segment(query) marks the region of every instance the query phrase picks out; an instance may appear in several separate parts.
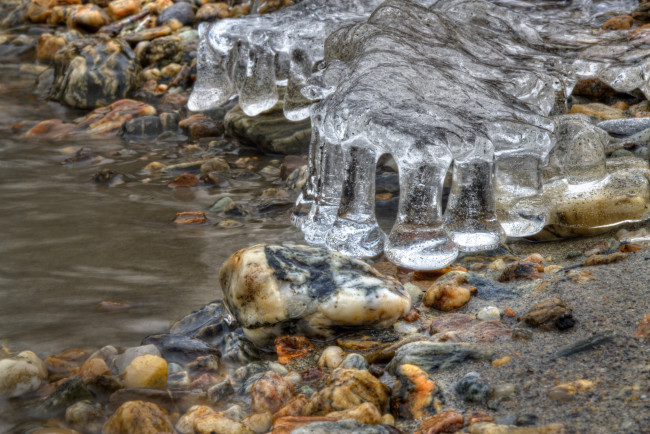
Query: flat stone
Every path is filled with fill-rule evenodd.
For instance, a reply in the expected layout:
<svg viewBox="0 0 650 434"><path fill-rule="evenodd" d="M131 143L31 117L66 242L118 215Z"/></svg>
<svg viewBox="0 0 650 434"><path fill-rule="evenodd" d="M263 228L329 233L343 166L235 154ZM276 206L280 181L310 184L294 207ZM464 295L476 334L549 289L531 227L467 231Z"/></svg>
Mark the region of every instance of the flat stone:
<svg viewBox="0 0 650 434"><path fill-rule="evenodd" d="M650 128L650 117L638 117L640 118L619 119L603 121L597 124L597 127L601 128L611 134L614 134L626 136L632 135L640 132L646 129Z"/></svg>
<svg viewBox="0 0 650 434"><path fill-rule="evenodd" d="M489 359L493 356L494 351L474 344L462 343L432 342L430 341L419 341L404 345L396 351L395 356L387 366L387 370L394 374L399 366L405 364L411 364L415 365L431 374L440 371L452 369L468 361Z"/></svg>
<svg viewBox="0 0 650 434"><path fill-rule="evenodd" d="M613 119L617 119L624 118L625 114L623 110L616 108L600 103L590 103L588 104L577 104L572 106L570 113L573 114L584 114L590 116L608 120Z"/></svg>
<svg viewBox="0 0 650 434"><path fill-rule="evenodd" d="M202 340L190 338L182 335L164 334L147 336L142 342L143 345L151 344L156 346L165 360L181 364L185 364L203 356L213 356L220 357L221 354L219 350L207 344Z"/></svg>

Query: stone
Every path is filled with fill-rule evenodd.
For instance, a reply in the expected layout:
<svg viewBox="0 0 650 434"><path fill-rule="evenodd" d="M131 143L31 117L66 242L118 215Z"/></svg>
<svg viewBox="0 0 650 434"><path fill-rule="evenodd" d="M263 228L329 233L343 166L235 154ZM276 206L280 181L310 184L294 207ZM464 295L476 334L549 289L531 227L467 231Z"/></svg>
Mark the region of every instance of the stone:
<svg viewBox="0 0 650 434"><path fill-rule="evenodd" d="M244 425L248 427L252 431L258 434L262 434L268 432L272 425L272 417L270 413L266 412L264 413L260 413L252 414L248 416L242 421Z"/></svg>
<svg viewBox="0 0 650 434"><path fill-rule="evenodd" d="M585 262L585 266L592 266L603 265L618 262L622 260L627 258L627 253L619 252L615 252L613 253L604 255L602 254L598 254L592 255L587 258Z"/></svg>
<svg viewBox="0 0 650 434"><path fill-rule="evenodd" d="M323 351L318 361L318 366L326 368L331 369L337 368L341 363L345 354L342 348L335 346L327 346Z"/></svg>
<svg viewBox="0 0 650 434"><path fill-rule="evenodd" d="M234 389L231 384L229 380L223 380L210 388L207 392L209 398L212 402L219 403L225 400L235 393Z"/></svg>
<svg viewBox="0 0 650 434"><path fill-rule="evenodd" d="M183 173L168 183L168 187L174 188L179 187L192 187L196 186L200 184L199 178L195 175L190 173Z"/></svg>
<svg viewBox="0 0 650 434"><path fill-rule="evenodd" d="M68 407L65 412L65 421L76 430L83 432L101 432L104 419L101 405L89 400L83 400L75 403Z"/></svg>
<svg viewBox="0 0 650 434"><path fill-rule="evenodd" d="M326 380L325 387L313 395L311 399L312 415L324 415L334 412L354 408L365 402L369 402L375 405L378 409L382 410L387 406L389 398L389 389L375 377L367 371L362 370L337 368Z"/></svg>
<svg viewBox="0 0 650 434"><path fill-rule="evenodd" d="M369 370L369 364L364 357L359 354L353 353L347 355L342 362L338 367L345 369Z"/></svg>
<svg viewBox="0 0 650 434"><path fill-rule="evenodd" d="M104 375L110 375L110 369L107 364L103 359L99 358L89 358L79 367L79 371L78 373L81 378L85 380L94 377Z"/></svg>
<svg viewBox="0 0 650 434"><path fill-rule="evenodd" d="M121 375L123 374L127 366L137 357L144 355L154 355L160 357L161 354L157 347L154 345L149 344L140 346L127 348L124 353L116 357L113 361L113 365L117 373Z"/></svg>
<svg viewBox="0 0 650 434"><path fill-rule="evenodd" d="M218 300L205 306L198 311L192 313L171 325L170 334L175 335L181 335L201 340L212 346L217 348L223 351L227 335L235 330L238 326L236 320L226 308L222 300Z"/></svg>
<svg viewBox="0 0 650 434"><path fill-rule="evenodd" d="M285 246L261 244L237 251L222 265L219 276L226 303L250 340L259 345L267 344L272 338L290 333L310 337L329 338L341 327L388 327L410 310L410 299L397 280L381 275L364 262L319 248L296 245Z"/></svg>
<svg viewBox="0 0 650 434"><path fill-rule="evenodd" d="M511 333L510 328L504 324L498 321L488 321L478 320L471 316L466 314L454 313L437 317L431 322L430 331L434 340L439 342L452 341L477 342L492 342L509 337Z"/></svg>
<svg viewBox="0 0 650 434"><path fill-rule="evenodd" d="M501 317L500 312L498 308L494 306L486 306L488 307L481 308L477 314L477 319L485 321L499 321Z"/></svg>
<svg viewBox="0 0 650 434"><path fill-rule="evenodd" d="M449 311L464 306L470 299L472 293L476 291L476 287L469 285L467 281L467 277L461 272L451 272L446 274L435 282L426 292L423 302L425 306L433 307L438 310Z"/></svg>
<svg viewBox="0 0 650 434"><path fill-rule="evenodd" d="M213 415L197 418L194 422L194 429L193 433L200 434L225 433L240 434L254 434L256 433L247 427L247 426L240 422L227 417L224 413L218 413Z"/></svg>
<svg viewBox="0 0 650 434"><path fill-rule="evenodd" d="M650 340L650 314L646 314L640 322L635 332L635 336L640 339Z"/></svg>
<svg viewBox="0 0 650 434"><path fill-rule="evenodd" d="M173 434L175 432L172 424L167 412L154 403L141 401L131 401L123 403L102 427L102 434L127 434L136 432L144 434L167 433Z"/></svg>
<svg viewBox="0 0 650 434"><path fill-rule="evenodd" d="M267 372L253 384L251 391L251 409L255 412L267 412L274 413L282 408L294 395L294 388L292 383L288 380L273 372Z"/></svg>
<svg viewBox="0 0 650 434"><path fill-rule="evenodd" d="M499 384L495 385L492 389L490 398L496 400L506 400L514 398L516 394L516 389L514 384L510 383Z"/></svg>
<svg viewBox="0 0 650 434"><path fill-rule="evenodd" d="M34 353L30 351L24 351L13 357L0 360L0 397L16 397L38 389L42 382L47 379L48 372L44 362Z"/></svg>
<svg viewBox="0 0 650 434"><path fill-rule="evenodd" d="M415 365L431 374L441 371L451 369L470 360L483 360L492 358L494 351L475 344L421 341L405 344L395 352L395 355L387 367L388 372L395 373L397 368L403 364L411 364Z"/></svg>
<svg viewBox="0 0 650 434"><path fill-rule="evenodd" d="M194 434L195 430L195 421L198 419L210 416L216 415L218 413L210 407L203 405L197 405L191 407L180 417L175 426L176 430L181 434Z"/></svg>
<svg viewBox="0 0 650 434"><path fill-rule="evenodd" d="M122 135L128 137L155 137L162 133L164 130L160 117L155 115L148 116L144 116L129 120L124 124L123 128Z"/></svg>
<svg viewBox="0 0 650 434"><path fill-rule="evenodd" d="M403 364L398 367L395 374L397 378L393 387L390 402L391 411L395 415L402 418L414 418L419 419L428 417L440 411L445 402L442 392L433 379L431 379L427 372L412 364Z"/></svg>
<svg viewBox="0 0 650 434"><path fill-rule="evenodd" d="M151 41L158 38L170 35L172 33L172 29L166 25L150 28L146 28L137 32L124 35L123 38L126 42L133 45L143 41Z"/></svg>
<svg viewBox="0 0 650 434"><path fill-rule="evenodd" d="M492 366L498 367L503 366L511 362L512 360L510 356L505 356L494 360L491 362Z"/></svg>
<svg viewBox="0 0 650 434"><path fill-rule="evenodd" d="M420 426L415 432L417 434L429 434L450 433L454 433L462 429L464 425L464 419L461 414L453 410L446 410L430 417L430 418L424 420Z"/></svg>
<svg viewBox="0 0 650 434"><path fill-rule="evenodd" d="M205 355L199 356L187 364L186 367L190 372L195 373L203 372L214 373L218 372L221 365L219 357L215 354L209 354Z"/></svg>
<svg viewBox="0 0 650 434"><path fill-rule="evenodd" d="M583 339L563 347L558 351L557 355L560 357L566 357L587 351L606 343L612 342L614 339L614 335L610 332L605 331L596 333L589 338Z"/></svg>
<svg viewBox="0 0 650 434"><path fill-rule="evenodd" d="M539 302L532 305L526 314L521 317L521 321L534 327L551 324L561 329L570 328L573 324L572 310L566 304L566 303L557 297L553 297Z"/></svg>
<svg viewBox="0 0 650 434"><path fill-rule="evenodd" d="M179 126L193 141L204 137L212 137L221 136L224 132L224 127L222 123L212 119L206 115L198 113L200 114L195 114L183 120L179 124Z"/></svg>
<svg viewBox="0 0 650 434"><path fill-rule="evenodd" d="M52 412L59 412L78 401L93 399L93 397L87 388L84 381L79 377L74 377L60 384L46 399L42 404L41 409L47 413Z"/></svg>
<svg viewBox="0 0 650 434"><path fill-rule="evenodd" d="M468 427L467 432L470 434L564 434L567 432L562 424L555 423L537 427L519 427L506 425L502 425L491 422L478 422Z"/></svg>
<svg viewBox="0 0 650 434"><path fill-rule="evenodd" d="M480 412L475 412L470 415L468 419L469 419L467 424L468 426L479 422L494 422L494 418L488 414L484 412L478 411Z"/></svg>
<svg viewBox="0 0 650 434"><path fill-rule="evenodd" d="M208 356L220 357L221 354L219 350L201 340L192 338L186 336L170 334L160 334L146 337L142 342L143 345L152 344L156 346L160 351L163 358L168 361L181 364L185 364L194 361L199 357Z"/></svg>
<svg viewBox="0 0 650 434"><path fill-rule="evenodd" d="M125 403L132 401L144 401L153 403L170 412L183 411L194 405L205 405L209 404L206 392L202 391L181 390L141 389L124 388L114 392L110 397L107 404L108 409L112 410L116 410Z"/></svg>
<svg viewBox="0 0 650 434"><path fill-rule="evenodd" d="M293 434L327 434L331 433L350 434L389 434L395 431L382 425L368 425L360 423L352 419L347 419L339 421L325 421L313 422L309 424L301 426L290 431ZM287 431L278 431L278 433L285 432Z"/></svg>
<svg viewBox="0 0 650 434"><path fill-rule="evenodd" d="M110 18L104 10L93 4L88 4L73 10L67 21L68 27L72 29L76 29L91 33L95 32L110 22Z"/></svg>
<svg viewBox="0 0 650 434"><path fill-rule="evenodd" d="M625 114L623 110L600 103L591 103L587 104L576 104L571 107L570 114L583 114L605 120L624 118Z"/></svg>
<svg viewBox="0 0 650 434"><path fill-rule="evenodd" d="M604 82L597 78L591 78L587 79L582 79L577 82L573 90L572 95L579 96L584 96L591 99L602 100L612 97L618 93L613 88Z"/></svg>
<svg viewBox="0 0 650 434"><path fill-rule="evenodd" d="M293 359L302 357L311 351L317 350L314 346L305 336L286 335L288 336L277 337L274 342L279 363L286 364Z"/></svg>
<svg viewBox="0 0 650 434"><path fill-rule="evenodd" d="M184 2L178 2L164 9L159 15L157 20L158 24L164 24L173 19L178 20L181 24L186 25L191 25L194 20L194 13L191 4Z"/></svg>
<svg viewBox="0 0 650 434"><path fill-rule="evenodd" d="M634 20L633 16L627 15L623 15L621 16L613 17L604 22L601 27L604 30L627 30L631 28Z"/></svg>
<svg viewBox="0 0 650 434"><path fill-rule="evenodd" d="M224 121L226 134L254 145L262 152L287 155L294 154L307 154L311 134L310 119L295 122L287 120L283 113L283 99L281 95L277 104L271 109L255 116L245 115L238 104L226 114Z"/></svg>
<svg viewBox="0 0 650 434"><path fill-rule="evenodd" d="M274 413L272 417L273 421L285 417L295 417L308 416L311 410L310 407L310 402L308 397L303 393L299 393L301 394L296 395L289 400L285 404L281 409Z"/></svg>
<svg viewBox="0 0 650 434"><path fill-rule="evenodd" d="M183 54L183 45L180 39L175 36L163 36L152 41L144 48L138 57L140 64L144 67L155 65L158 67L164 67L168 65L180 62ZM187 5L187 3L177 3L177 5Z"/></svg>
<svg viewBox="0 0 650 434"><path fill-rule="evenodd" d="M382 423L382 414L373 403L366 402L354 408L330 413L326 416L340 420L347 419L353 419L362 424L375 425Z"/></svg>
<svg viewBox="0 0 650 434"><path fill-rule="evenodd" d="M66 39L60 36L56 36L48 33L44 33L39 37L36 48L36 59L45 61L49 62L54 56L59 49L66 45Z"/></svg>
<svg viewBox="0 0 650 434"><path fill-rule="evenodd" d="M135 358L126 368L124 372L124 383L127 388L165 389L167 385L167 362L161 357L147 354Z"/></svg>
<svg viewBox="0 0 650 434"><path fill-rule="evenodd" d="M458 381L454 387L456 394L463 400L470 403L482 404L486 403L491 391L489 384L480 380L480 375L475 372L470 372L463 377L462 379Z"/></svg>
<svg viewBox="0 0 650 434"><path fill-rule="evenodd" d="M202 224L206 222L207 218L204 212L200 211L187 211L183 212L177 212L174 218L174 223L181 225L184 224Z"/></svg>
<svg viewBox="0 0 650 434"><path fill-rule="evenodd" d="M499 282L504 282L522 279L532 280L541 279L542 275L538 274L544 270L540 263L532 261L520 260L506 266L499 278Z"/></svg>
<svg viewBox="0 0 650 434"><path fill-rule="evenodd" d="M215 3L211 3L203 4L197 11L195 19L200 22L205 21L214 21L217 19L229 18L231 15L228 4L223 2L219 2Z"/></svg>
<svg viewBox="0 0 650 434"><path fill-rule="evenodd" d="M548 393L548 397L553 400L560 401L569 401L574 399L576 394L577 394L593 390L595 384L590 380L581 379L567 383L561 384L552 388Z"/></svg>
<svg viewBox="0 0 650 434"><path fill-rule="evenodd" d="M110 17L114 20L119 20L128 16L136 14L140 12L140 2L136 0L114 0L109 3L107 7L107 11Z"/></svg>

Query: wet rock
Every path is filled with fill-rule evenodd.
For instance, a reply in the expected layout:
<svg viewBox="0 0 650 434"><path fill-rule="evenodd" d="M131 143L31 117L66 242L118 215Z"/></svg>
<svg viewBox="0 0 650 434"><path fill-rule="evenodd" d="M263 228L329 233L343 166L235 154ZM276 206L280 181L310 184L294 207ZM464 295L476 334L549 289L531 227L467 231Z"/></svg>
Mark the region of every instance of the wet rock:
<svg viewBox="0 0 650 434"><path fill-rule="evenodd" d="M236 329L238 325L235 319L225 307L222 300L218 300L207 305L198 311L192 313L173 324L170 330L170 334L175 335L181 335L201 340L214 347L216 347L223 351L226 335Z"/></svg>
<svg viewBox="0 0 650 434"><path fill-rule="evenodd" d="M468 361L473 360L482 360L491 358L494 353L492 350L474 344L419 341L404 345L396 351L395 356L387 366L387 370L392 373L395 373L397 368L403 364L411 364L415 365L431 374L439 371L451 369Z"/></svg>
<svg viewBox="0 0 650 434"><path fill-rule="evenodd" d="M181 40L175 36L165 36L156 39L147 44L138 57L140 64L144 67L152 65L156 65L158 67L163 67L171 64L180 62L183 54L183 46ZM187 3L177 3L177 5L187 5Z"/></svg>
<svg viewBox="0 0 650 434"><path fill-rule="evenodd" d="M190 173L183 173L168 183L168 187L174 188L179 187L192 187L196 186L200 184L199 178L195 175Z"/></svg>
<svg viewBox="0 0 650 434"><path fill-rule="evenodd" d="M272 423L272 417L270 413L267 412L263 413L251 414L242 421L244 425L248 427L252 431L258 434L267 433L271 427Z"/></svg>
<svg viewBox="0 0 650 434"><path fill-rule="evenodd" d="M118 376L110 375L101 375L103 376L92 377L86 380L85 380L88 390L93 394L94 400L100 403L106 403L113 394L124 387L122 380Z"/></svg>
<svg viewBox="0 0 650 434"><path fill-rule="evenodd" d="M167 412L155 404L150 402L138 401L131 401L123 403L102 427L102 434L127 434L136 432L145 434L164 433L174 434L174 429Z"/></svg>
<svg viewBox="0 0 650 434"><path fill-rule="evenodd" d="M454 313L437 317L431 322L430 331L434 340L443 342L448 341L481 342L493 342L497 340L507 338L511 333L510 328L504 324L498 321L486 321L478 320L469 315Z"/></svg>
<svg viewBox="0 0 650 434"><path fill-rule="evenodd" d="M499 282L504 282L521 279L534 280L541 278L540 272L544 270L540 263L532 261L520 260L522 261L516 261L505 268L499 278Z"/></svg>
<svg viewBox="0 0 650 434"><path fill-rule="evenodd" d="M457 382L454 388L457 395L463 400L470 403L476 403L481 404L486 403L491 391L489 384L480 380L480 375L475 372L470 372L464 376L461 380Z"/></svg>
<svg viewBox="0 0 650 434"><path fill-rule="evenodd" d="M307 161L304 157L295 155L286 155L283 160L280 169L280 178L283 180L287 180L290 175L295 171L307 165Z"/></svg>
<svg viewBox="0 0 650 434"><path fill-rule="evenodd" d="M354 408L327 414L327 417L330 417L341 420L346 419L353 419L362 424L373 425L381 424L382 419L382 415L381 413L374 404L366 402Z"/></svg>
<svg viewBox="0 0 650 434"><path fill-rule="evenodd" d="M505 356L494 360L491 362L492 366L498 367L503 366L511 362L512 361L511 357L507 356Z"/></svg>
<svg viewBox="0 0 650 434"><path fill-rule="evenodd" d="M200 391L172 390L148 389L134 389L127 388L116 391L111 395L107 405L110 410L115 410L125 403L133 401L144 401L153 403L171 412L180 410L184 411L194 405L201 405L209 403L206 392Z"/></svg>
<svg viewBox="0 0 650 434"><path fill-rule="evenodd" d="M16 397L35 390L47 379L47 369L43 361L38 358L32 351L24 351L13 357L0 360L0 397Z"/></svg>
<svg viewBox="0 0 650 434"><path fill-rule="evenodd" d="M76 430L83 432L89 432L93 433L97 432L101 432L102 426L104 422L104 418L101 405L98 404L89 400L83 400L75 403L67 408L65 412L65 421Z"/></svg>
<svg viewBox="0 0 650 434"><path fill-rule="evenodd" d="M633 18L643 22L650 22L650 2L640 2L636 9L631 14Z"/></svg>
<svg viewBox="0 0 650 434"><path fill-rule="evenodd" d="M287 417L295 417L308 416L311 410L309 398L305 394L301 393L292 398L279 410L273 414L273 419L274 421L280 418Z"/></svg>
<svg viewBox="0 0 650 434"><path fill-rule="evenodd" d="M324 388L313 395L311 399L312 409L312 414L317 415L325 415L332 412L354 408L365 402L369 402L375 405L378 409L382 410L387 406L389 398L389 391L387 387L366 370L344 369L337 368L328 378Z"/></svg>
<svg viewBox="0 0 650 434"><path fill-rule="evenodd" d="M236 106L227 113L224 119L225 130L229 136L237 138L254 145L264 152L289 155L294 154L306 154L311 137L310 119L293 122L286 119L283 113L283 100L281 96L279 102L271 109L256 116L249 116L243 113L239 105Z"/></svg>
<svg viewBox="0 0 650 434"><path fill-rule="evenodd" d="M352 419L346 419L339 421L324 421L314 422L294 429L290 431L293 434L327 434L331 433L362 434L390 434L394 431L382 425L368 425L360 423ZM280 432L288 432L286 431L277 431Z"/></svg>
<svg viewBox="0 0 650 434"><path fill-rule="evenodd" d="M608 264L618 262L622 260L627 258L627 253L619 252L615 252L607 255L599 254L592 255L587 258L585 262L585 266L594 266Z"/></svg>
<svg viewBox="0 0 650 434"><path fill-rule="evenodd" d="M188 409L185 414L183 414L177 422L175 427L178 432L182 434L195 434L195 422L199 419L207 417L216 415L218 413L210 407L202 405L196 405Z"/></svg>
<svg viewBox="0 0 650 434"><path fill-rule="evenodd" d="M614 96L617 92L610 86L597 78L586 79L578 80L571 95L580 96L584 96L596 100L602 100Z"/></svg>
<svg viewBox="0 0 650 434"><path fill-rule="evenodd" d="M414 365L408 364L403 364L398 367L395 374L397 378L391 394L390 403L391 410L394 415L403 418L424 418L432 415L441 410L445 401L441 391L433 379L430 378L427 372Z"/></svg>
<svg viewBox="0 0 650 434"><path fill-rule="evenodd" d="M79 377L75 377L58 386L56 390L46 398L41 407L44 412L57 412L62 411L67 407L78 401L93 399L93 397L87 388L84 381Z"/></svg>
<svg viewBox="0 0 650 434"><path fill-rule="evenodd" d="M560 401L569 401L574 399L576 394L590 391L596 386L592 381L581 379L572 382L561 384L552 388L548 393L548 397L553 400Z"/></svg>
<svg viewBox="0 0 650 434"><path fill-rule="evenodd" d="M39 37L36 48L36 60L50 61L54 56L59 49L66 45L66 40L62 37L47 33L44 33Z"/></svg>
<svg viewBox="0 0 650 434"><path fill-rule="evenodd" d="M230 17L231 13L227 4L223 2L216 3L210 3L202 5L198 10L196 14L196 20L200 22L205 21L213 21L217 19L217 18L221 19Z"/></svg>
<svg viewBox="0 0 650 434"><path fill-rule="evenodd" d="M464 427L464 419L461 414L453 410L446 410L435 415L423 421L419 428L415 433L418 434L428 434L451 433L455 433Z"/></svg>
<svg viewBox="0 0 650 434"><path fill-rule="evenodd" d="M569 345L562 347L557 353L559 357L567 357L575 354L584 352L606 343L612 342L614 338L613 334L610 332L599 332L586 339L583 339Z"/></svg>
<svg viewBox="0 0 650 434"><path fill-rule="evenodd" d="M640 339L649 340L650 340L650 314L648 314L642 319L637 328L635 332L635 336Z"/></svg>
<svg viewBox="0 0 650 434"><path fill-rule="evenodd" d="M323 350L318 362L318 366L331 369L337 368L341 363L345 355L344 350L337 346L329 346Z"/></svg>
<svg viewBox="0 0 650 434"><path fill-rule="evenodd" d="M293 384L284 378L273 372L268 372L253 384L251 395L252 400L251 407L254 412L269 412L273 413L279 410L293 397L294 391Z"/></svg>
<svg viewBox="0 0 650 434"><path fill-rule="evenodd" d="M571 309L567 307L566 303L557 297L553 297L534 304L530 307L528 312L521 317L521 321L534 327L538 327L544 325L555 325L558 329L563 330L572 327L574 323Z"/></svg>
<svg viewBox="0 0 650 434"><path fill-rule="evenodd" d="M186 25L191 25L194 20L194 13L192 7L189 3L183 2L178 2L170 6L165 9L159 14L157 22L160 24L164 24L173 19L178 20L181 24Z"/></svg>
<svg viewBox="0 0 650 434"><path fill-rule="evenodd" d="M493 387L491 393L490 398L498 401L502 400L506 400L514 398L516 394L516 389L514 384L510 383L504 383L502 384L498 384Z"/></svg>
<svg viewBox="0 0 650 434"><path fill-rule="evenodd" d="M153 355L142 355L134 359L126 368L124 372L124 383L127 388L165 389L167 385L167 362L161 357Z"/></svg>
<svg viewBox="0 0 650 434"><path fill-rule="evenodd" d="M218 371L220 367L220 361L218 356L214 354L210 354L208 355L200 356L190 362L186 366L187 370L193 373L202 373L200 372L214 373Z"/></svg>
<svg viewBox="0 0 650 434"><path fill-rule="evenodd" d="M650 128L650 117L641 117L639 118L620 119L604 121L597 124L598 127L603 129L609 133L618 135L627 136L635 134L647 129Z"/></svg>
<svg viewBox="0 0 650 434"><path fill-rule="evenodd" d="M109 3L107 7L107 11L110 17L114 20L119 20L128 16L136 14L140 12L140 2L133 0L114 0Z"/></svg>
<svg viewBox="0 0 650 434"><path fill-rule="evenodd" d="M181 225L182 224L201 224L206 223L207 219L204 212L198 211L188 211L176 213L174 220L174 223Z"/></svg>
<svg viewBox="0 0 650 434"><path fill-rule="evenodd" d="M221 136L224 132L224 127L222 123L212 119L204 114L195 114L179 122L179 126L193 141L205 137L212 137Z"/></svg>
<svg viewBox="0 0 650 434"><path fill-rule="evenodd" d="M566 433L566 430L562 424L557 424L557 423L545 425L540 427L521 427L505 425L502 425L490 422L478 422L470 426L467 431L470 434L562 434Z"/></svg>
<svg viewBox="0 0 650 434"><path fill-rule="evenodd" d="M319 248L294 245L290 246L257 245L237 252L224 263L220 271L220 280L226 303L244 329L246 336L257 344L264 344L274 337L286 334L301 334L311 337L330 337L336 328L348 326L388 327L410 309L410 298L397 281L380 275L364 262Z"/></svg>
<svg viewBox="0 0 650 434"><path fill-rule="evenodd" d="M123 374L127 366L137 357L144 355L154 355L160 357L161 354L157 347L154 345L149 344L136 347L131 347L125 350L124 353L118 356L113 360L114 372L119 374Z"/></svg>
<svg viewBox="0 0 650 434"><path fill-rule="evenodd" d="M587 104L576 104L571 107L570 114L583 114L605 120L624 118L625 114L623 110L600 103L591 103Z"/></svg>
<svg viewBox="0 0 650 434"><path fill-rule="evenodd" d="M81 378L85 380L91 378L103 375L110 375L110 369L107 364L103 359L99 358L89 358L80 366L78 374Z"/></svg>
<svg viewBox="0 0 650 434"><path fill-rule="evenodd" d="M142 341L142 345L151 344L156 346L160 351L165 360L176 363L183 364L193 361L199 357L208 356L220 357L220 351L200 340L191 338L185 336L169 334L161 334L159 335L153 335L146 338Z"/></svg>
<svg viewBox="0 0 650 434"><path fill-rule="evenodd" d="M162 37L170 35L172 33L172 29L168 25L163 25L138 31L134 33L130 33L122 36L125 41L130 44L136 44L143 41L150 41Z"/></svg>
<svg viewBox="0 0 650 434"><path fill-rule="evenodd" d="M156 137L164 131L160 117L155 115L150 116L144 116L129 120L124 125L122 135L129 137Z"/></svg>
<svg viewBox="0 0 650 434"><path fill-rule="evenodd" d="M469 285L466 277L463 273L451 272L446 274L430 287L425 294L423 302L425 306L429 306L442 311L450 311L466 304L470 299L472 293L476 291L476 287Z"/></svg>
<svg viewBox="0 0 650 434"><path fill-rule="evenodd" d="M74 9L68 19L68 27L72 29L76 29L91 33L95 32L110 22L110 18L104 10L92 4L88 4L81 7Z"/></svg>
<svg viewBox="0 0 650 434"><path fill-rule="evenodd" d="M604 22L601 27L604 30L627 30L631 28L634 20L633 16L627 15L623 15L621 16L613 17Z"/></svg>
<svg viewBox="0 0 650 434"><path fill-rule="evenodd" d="M274 342L277 356L280 363L285 364L293 359L305 356L307 353L316 349L312 343L306 338L302 336L289 335L276 338Z"/></svg>
<svg viewBox="0 0 650 434"><path fill-rule="evenodd" d="M498 308L494 306L488 306L479 310L477 314L477 319L485 321L499 321L501 316L500 317L500 312Z"/></svg>
<svg viewBox="0 0 650 434"><path fill-rule="evenodd" d="M342 362L338 367L345 369L369 370L369 365L365 358L359 354L352 353L354 354L349 354L344 358Z"/></svg>
<svg viewBox="0 0 650 434"><path fill-rule="evenodd" d="M217 403L225 401L228 397L232 396L235 392L229 380L224 380L214 385L208 389L207 393L210 400L213 402Z"/></svg>
<svg viewBox="0 0 650 434"><path fill-rule="evenodd" d="M230 376L234 384L242 384L244 381L249 380L256 375L265 373L268 371L272 371L282 376L287 375L288 371L286 367L278 363L266 361L255 361L239 368Z"/></svg>

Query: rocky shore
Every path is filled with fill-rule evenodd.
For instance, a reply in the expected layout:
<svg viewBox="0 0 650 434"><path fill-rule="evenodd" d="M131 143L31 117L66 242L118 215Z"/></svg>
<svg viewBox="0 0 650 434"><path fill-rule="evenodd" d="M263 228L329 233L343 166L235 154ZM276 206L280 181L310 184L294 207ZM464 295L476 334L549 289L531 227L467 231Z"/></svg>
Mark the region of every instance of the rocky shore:
<svg viewBox="0 0 650 434"><path fill-rule="evenodd" d="M106 341L93 348L69 348L52 355L0 346L0 432L37 433L322 433L431 433L642 433L650 430L650 260L648 224L594 235L593 226L605 226L610 222L589 220L594 208L611 210L611 218L640 215L650 206L645 196L623 210L615 182L594 201L557 205L556 220L539 238L581 234L592 236L547 243L514 242L494 251L463 256L443 270L417 271L399 268L382 258L368 263L306 246L260 244L235 253L222 267L215 292L225 296L178 321L165 333L145 337L140 345L127 348ZM280 104L259 116L247 117L236 104L202 114L189 113L185 107L196 73L197 23L248 14L250 5L237 2L147 0L7 0L1 6L0 56L35 78L38 95L82 111L77 119L26 120L13 124L11 133L30 139L62 145L64 165L73 166L117 156L96 151L87 143L120 137L128 144L174 142L176 151L151 152L137 161L139 169L129 174L104 166L92 179L98 185L159 182L173 191L219 187L252 179L265 179L274 183L253 202L243 204L226 195L205 209L179 212L170 226L212 224L222 228L249 224L251 218L288 211L305 179L306 149L310 135L309 123L285 121ZM572 113L586 114L617 138L608 150L608 170L628 171L637 177L647 176L650 103L639 95L620 94L597 80L582 80L570 99ZM649 38L650 3L643 1L631 15L613 17L595 31L625 31L631 39ZM376 200L379 214L394 214L398 187L390 161L381 162ZM279 156L264 165L257 156L230 153L243 142ZM271 12L292 2L263 1L259 12Z"/></svg>

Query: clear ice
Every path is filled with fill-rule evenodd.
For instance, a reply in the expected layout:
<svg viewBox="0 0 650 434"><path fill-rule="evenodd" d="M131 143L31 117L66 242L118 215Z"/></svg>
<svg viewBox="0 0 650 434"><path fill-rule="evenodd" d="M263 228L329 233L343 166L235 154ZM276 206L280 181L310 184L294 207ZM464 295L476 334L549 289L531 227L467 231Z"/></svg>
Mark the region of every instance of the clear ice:
<svg viewBox="0 0 650 434"><path fill-rule="evenodd" d="M494 248L508 236L528 236L540 232L548 223L555 198L572 197L610 182L604 155L609 136L582 115L564 115L567 97L579 79L597 77L620 92L641 93L650 98L650 49L641 41L629 41L619 32L593 33L593 17L631 2L556 2L445 0L415 3L407 0L366 1L306 1L276 14L221 21L202 28L198 78L189 105L191 109L208 109L238 94L242 109L251 116L273 106L278 98L277 85L286 85L285 110L288 119L312 118L309 176L295 210L295 224L303 230L307 242L354 256L370 257L384 252L393 263L413 269L436 269L451 263L459 253ZM387 236L379 226L375 216L375 169L378 158L389 153L398 165L400 193L397 221ZM442 208L443 187L448 176L452 179L446 209Z"/></svg>

